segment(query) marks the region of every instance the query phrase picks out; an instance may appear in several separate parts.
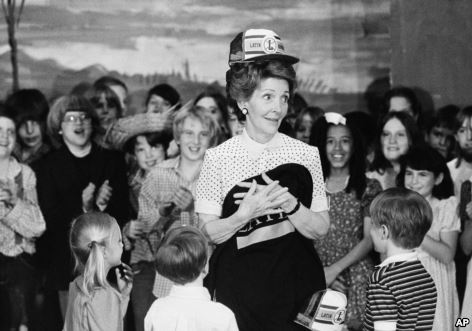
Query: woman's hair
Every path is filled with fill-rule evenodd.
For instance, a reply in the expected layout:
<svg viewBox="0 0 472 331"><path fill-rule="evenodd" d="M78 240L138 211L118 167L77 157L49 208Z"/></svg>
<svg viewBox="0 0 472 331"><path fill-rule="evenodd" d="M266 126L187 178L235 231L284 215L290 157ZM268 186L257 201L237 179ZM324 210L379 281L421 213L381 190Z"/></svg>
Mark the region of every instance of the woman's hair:
<svg viewBox="0 0 472 331"><path fill-rule="evenodd" d="M226 87L228 96L237 101L248 101L263 79L272 78L278 78L288 81L290 97L293 97L293 92L296 86L296 75L295 71L291 65L285 62L273 60L245 63L234 63L226 73ZM244 119L245 116L239 111L235 113L238 115L238 119Z"/></svg>
<svg viewBox="0 0 472 331"><path fill-rule="evenodd" d="M363 139L357 127L348 119L346 119L346 126L350 132L352 139L352 153L349 162L349 180L346 188L346 192L350 192L353 188L355 190L357 199L361 199L366 189L366 178L365 174L366 168L366 154ZM318 148L323 172L324 179L330 176L331 165L327 157L326 150L327 135L330 127L335 125L327 122L324 116L322 116L313 125L310 137L310 145L316 146Z"/></svg>
<svg viewBox="0 0 472 331"><path fill-rule="evenodd" d="M99 125L99 121L93 108L89 101L85 97L77 95L65 95L67 96L62 96L55 100L52 105L47 118L47 130L53 142L57 145L62 145L63 141L62 137L59 133L61 130L61 125L66 113L72 111L83 112L90 116L92 120L92 124L93 132L97 132Z"/></svg>
<svg viewBox="0 0 472 331"><path fill-rule="evenodd" d="M440 184L434 186L432 193L432 196L440 200L448 198L454 194L454 185L445 159L438 151L426 144L420 144L422 145L412 147L406 155L402 157L401 162L402 166L399 174L396 179L398 187L404 187L405 172L407 167L417 171L424 170L432 172L436 178L441 174L444 176Z"/></svg>
<svg viewBox="0 0 472 331"><path fill-rule="evenodd" d="M135 135L125 143L123 150L130 154L134 154L134 150L136 146L138 137L143 136L149 144L151 146L162 145L165 152L166 151L173 136L166 130L163 131L146 133Z"/></svg>
<svg viewBox="0 0 472 331"><path fill-rule="evenodd" d="M180 139L182 127L185 119L190 118L196 119L200 121L203 126L207 127L210 133L210 139L209 148L217 145L218 139L220 135L220 128L214 119L196 107L191 104L186 104L178 111L174 119L173 124L173 136L175 141L179 141Z"/></svg>
<svg viewBox="0 0 472 331"><path fill-rule="evenodd" d="M229 117L228 108L228 103L224 95L215 89L208 87L205 91L201 93L195 98L194 105L197 105L198 101L199 101L203 98L207 97L212 98L215 102L221 114L222 119L223 123L218 123L225 134L229 137L229 126L228 121Z"/></svg>
<svg viewBox="0 0 472 331"><path fill-rule="evenodd" d="M83 273L83 288L88 296L90 295L93 289L97 287L105 287L109 286L106 278L107 274L106 265L103 250L110 244L112 234L113 226L117 224L116 220L108 214L97 212L88 212L78 217L72 222L69 239L70 246L75 259L75 270Z"/></svg>
<svg viewBox="0 0 472 331"><path fill-rule="evenodd" d="M425 142L422 135L412 116L405 112L388 112L383 118L380 123L376 136L376 140L374 143L374 158L371 165L370 170L382 172L391 167L392 167L391 162L386 159L384 155L381 140L383 130L387 122L394 118L399 120L405 128L407 134L409 145L409 147L420 144Z"/></svg>
<svg viewBox="0 0 472 331"><path fill-rule="evenodd" d="M156 254L155 266L158 272L165 277L178 284L182 285L193 281L198 278L200 274L204 271L208 258L208 244L207 240L200 230L191 226L181 226L168 231L161 243Z"/></svg>
<svg viewBox="0 0 472 331"><path fill-rule="evenodd" d="M91 104L94 109L101 107L102 100L101 99L102 95L104 95L108 107L112 107L116 108L117 112L117 118L121 118L123 111L119 98L116 94L108 85L102 84L95 84L85 93L85 97L89 100Z"/></svg>
<svg viewBox="0 0 472 331"><path fill-rule="evenodd" d="M18 127L27 121L34 121L45 124L49 109L49 105L43 93L36 89L22 89L15 92L8 97L5 102L5 106L13 118Z"/></svg>

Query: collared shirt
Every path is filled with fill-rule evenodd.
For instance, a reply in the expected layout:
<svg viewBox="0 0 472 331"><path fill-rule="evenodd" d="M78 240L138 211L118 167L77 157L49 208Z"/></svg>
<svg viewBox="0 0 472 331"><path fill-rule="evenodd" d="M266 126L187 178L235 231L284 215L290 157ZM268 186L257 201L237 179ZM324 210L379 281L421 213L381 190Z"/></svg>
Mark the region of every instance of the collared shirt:
<svg viewBox="0 0 472 331"><path fill-rule="evenodd" d="M9 161L9 167L6 176L2 174L0 186L9 186L17 195L17 200L14 205L4 202L0 202L0 253L9 256L17 256L24 252L31 254L35 252L35 238L39 237L45 230L45 222L42 214L37 202L36 183L36 178L34 172L27 165L18 163L12 156Z"/></svg>
<svg viewBox="0 0 472 331"><path fill-rule="evenodd" d="M162 298L158 298L152 305L147 313L144 321L145 327L145 331L166 330L183 331L208 331L212 330L225 331L237 331L238 329L234 314L229 308L220 303L212 302L208 290L203 287L182 286L174 285L171 290L169 296Z"/></svg>
<svg viewBox="0 0 472 331"><path fill-rule="evenodd" d="M196 177L193 181L188 181L179 173L180 157L164 161L150 171L143 182L139 196L139 205L138 220L149 224L153 224L159 219L147 237L136 241L131 256L131 263L135 263L142 260L147 261L153 261L156 250L164 233L162 233L162 224L169 222L174 226L181 225L189 225L198 226L198 220L194 211L183 211L177 208L172 211L171 215L167 217L163 217L159 215L159 207L170 200L175 191L181 186L188 188L195 195Z"/></svg>
<svg viewBox="0 0 472 331"><path fill-rule="evenodd" d="M364 318L364 331L387 329L408 330L431 330L436 308L437 292L433 279L418 259L418 255L416 251L395 255L387 258L379 265L375 269L370 278L367 293L367 301Z"/></svg>
<svg viewBox="0 0 472 331"><path fill-rule="evenodd" d="M276 133L268 143L261 144L251 139L244 129L243 133L228 140L224 143L214 148L207 150L198 183L195 208L196 212L220 216L222 211L222 205L227 193L238 183L246 179L260 174L285 163L295 163L303 165L310 171L313 181L313 190L311 210L316 212L328 210L328 205L324 188L324 183L318 149L314 147L280 133Z"/></svg>

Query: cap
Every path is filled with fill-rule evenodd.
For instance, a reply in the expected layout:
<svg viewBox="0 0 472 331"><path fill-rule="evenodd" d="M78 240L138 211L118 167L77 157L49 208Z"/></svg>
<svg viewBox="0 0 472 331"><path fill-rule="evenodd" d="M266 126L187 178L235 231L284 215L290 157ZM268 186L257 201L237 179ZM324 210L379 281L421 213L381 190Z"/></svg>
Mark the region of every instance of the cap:
<svg viewBox="0 0 472 331"><path fill-rule="evenodd" d="M244 32L240 32L232 41L230 45L229 64L230 66L236 63L244 63L251 62L262 59L272 60L280 60L293 64L299 62L298 58L287 54L282 41L278 35L273 31L265 29L249 29Z"/></svg>
<svg viewBox="0 0 472 331"><path fill-rule="evenodd" d="M308 302L298 314L294 321L310 330L319 331L340 331L342 330L346 314L347 297L343 293L329 289L319 291L312 295Z"/></svg>

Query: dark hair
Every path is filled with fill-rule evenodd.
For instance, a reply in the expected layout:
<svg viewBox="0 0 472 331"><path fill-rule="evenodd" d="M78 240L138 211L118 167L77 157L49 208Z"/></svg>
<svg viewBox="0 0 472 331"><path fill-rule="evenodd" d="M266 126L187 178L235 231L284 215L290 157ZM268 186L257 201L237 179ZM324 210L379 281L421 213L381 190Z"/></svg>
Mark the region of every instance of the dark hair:
<svg viewBox="0 0 472 331"><path fill-rule="evenodd" d="M11 115L7 110L3 103L0 102L0 117L8 118L9 119L14 123L15 127L16 128L17 128L17 124L14 119ZM16 132L15 133L16 135Z"/></svg>
<svg viewBox="0 0 472 331"><path fill-rule="evenodd" d="M228 107L228 103L224 95L215 89L209 87L195 98L194 105L197 105L198 101L206 97L212 98L215 102L222 116L223 123L219 123L222 130L228 138L230 134L229 131L229 126L228 122L229 118Z"/></svg>
<svg viewBox="0 0 472 331"><path fill-rule="evenodd" d="M22 89L15 92L8 97L5 102L5 106L8 112L10 113L18 127L30 120L45 124L49 109L49 105L43 93L36 89Z"/></svg>
<svg viewBox="0 0 472 331"><path fill-rule="evenodd" d="M440 184L434 186L432 193L433 196L438 199L444 199L448 198L454 194L454 185L445 159L438 151L426 144L412 147L406 155L402 157L402 167L400 172L396 179L398 187L404 187L404 183L406 168L407 166L415 170L426 170L432 172L436 178L441 174L443 174L443 179Z"/></svg>
<svg viewBox="0 0 472 331"><path fill-rule="evenodd" d="M429 134L434 127L443 127L455 131L456 129L456 114L460 111L460 107L455 105L451 104L440 108L437 110L436 114L431 117L426 123L426 132Z"/></svg>
<svg viewBox="0 0 472 331"><path fill-rule="evenodd" d="M155 263L157 271L165 277L178 284L182 285L193 281L198 278L200 274L204 271L208 257L208 245L207 240L200 230L191 226L180 226L169 230L162 241L157 251Z"/></svg>
<svg viewBox="0 0 472 331"><path fill-rule="evenodd" d="M125 144L123 148L124 151L130 154L134 154L134 150L136 146L138 137L143 136L149 144L151 146L162 145L165 152L166 151L172 138L172 134L168 131L160 131L158 132L143 133L134 136L128 140Z"/></svg>
<svg viewBox="0 0 472 331"><path fill-rule="evenodd" d="M433 217L431 206L421 195L416 192L403 188L395 187L397 188L390 188L380 193L375 197L370 206L370 213L373 226L378 227L383 225L387 227L391 236L393 242L400 247L407 249L412 249L420 246L431 225Z"/></svg>
<svg viewBox="0 0 472 331"><path fill-rule="evenodd" d="M123 87L126 92L128 92L128 89L126 85L123 81L118 78L111 76L103 76L99 78L93 83L93 86L98 86L102 85L111 86L119 86Z"/></svg>
<svg viewBox="0 0 472 331"><path fill-rule="evenodd" d="M346 119L346 126L350 132L353 143L353 150L349 162L349 171L350 177L345 191L349 193L353 189L355 190L357 199L361 199L366 189L366 178L365 174L366 168L366 155L365 148L361 134L355 125L348 119ZM326 145L329 128L336 125L327 122L324 116L321 116L314 124L311 131L310 140L310 145L316 146L319 151L321 163L323 171L324 180L330 175L331 166L326 153Z"/></svg>
<svg viewBox="0 0 472 331"><path fill-rule="evenodd" d="M323 116L325 112L322 108L315 106L307 106L299 112L296 116L295 124L294 125L294 130L295 132L299 130L301 126L303 121L303 117L308 114L312 120L313 125L316 121L316 120Z"/></svg>
<svg viewBox="0 0 472 331"><path fill-rule="evenodd" d="M227 90L227 94L236 101L248 101L256 89L260 84L261 80L269 78L278 78L288 81L290 97L293 97L293 91L296 86L296 75L295 71L291 65L285 62L274 60L270 60L266 61L261 61L246 63L234 63L226 73Z"/></svg>
<svg viewBox="0 0 472 331"><path fill-rule="evenodd" d="M153 95L156 95L161 97L171 104L171 106L178 105L180 102L180 95L175 88L168 84L163 83L163 84L154 85L148 92L146 97L145 104L147 106L150 100Z"/></svg>
<svg viewBox="0 0 472 331"><path fill-rule="evenodd" d="M410 147L424 142L423 136L420 131L413 118L408 113L404 112L388 112L383 118L378 128L377 135L376 134L377 139L374 143L374 158L371 165L371 170L382 172L387 169L393 166L385 157L382 150L381 139L383 129L387 122L394 118L398 119L402 124L405 128L407 133Z"/></svg>
<svg viewBox="0 0 472 331"><path fill-rule="evenodd" d="M108 85L102 84L95 84L86 92L85 96L90 102L94 109L98 107L101 101L101 96L104 95L107 103L108 107L113 107L117 109L117 118L121 118L123 111L119 98L116 94Z"/></svg>
<svg viewBox="0 0 472 331"><path fill-rule="evenodd" d="M455 117L454 129L454 133L457 134L458 130L462 127L462 125L466 119L468 119L472 121L472 105L469 105L459 110ZM458 141L456 139L456 155L458 156L454 166L457 168L459 167L462 161L463 157L462 155L460 146Z"/></svg>
<svg viewBox="0 0 472 331"><path fill-rule="evenodd" d="M407 100L410 105L412 112L415 117L419 118L421 114L421 107L417 97L416 96L414 91L410 88L403 86L396 86L389 90L385 95L386 110L389 111L389 106L390 100L394 97L401 97Z"/></svg>

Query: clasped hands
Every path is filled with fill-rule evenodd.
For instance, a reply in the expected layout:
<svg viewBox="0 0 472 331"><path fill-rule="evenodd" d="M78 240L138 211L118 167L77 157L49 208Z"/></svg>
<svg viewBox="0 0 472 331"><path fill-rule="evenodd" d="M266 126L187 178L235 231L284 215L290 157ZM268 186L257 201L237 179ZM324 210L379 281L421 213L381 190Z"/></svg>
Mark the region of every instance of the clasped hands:
<svg viewBox="0 0 472 331"><path fill-rule="evenodd" d="M250 189L246 192L236 193L232 196L236 199L235 204L240 205L235 215L242 219L249 221L250 219L265 215L283 212L290 212L297 205L297 198L292 195L288 190L288 188L280 186L279 181L271 179L266 173L262 173L262 178L267 185L256 184L258 183L254 180L251 182L242 182L238 183L238 186Z"/></svg>
<svg viewBox="0 0 472 331"><path fill-rule="evenodd" d="M109 180L105 180L98 190L97 194L95 194L96 188L95 184L90 182L86 188L82 192L82 206L84 211L88 211L93 210L94 204L98 207L100 211L103 211L107 206L110 199L112 195L112 188L109 184Z"/></svg>

